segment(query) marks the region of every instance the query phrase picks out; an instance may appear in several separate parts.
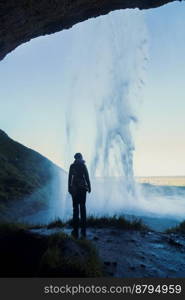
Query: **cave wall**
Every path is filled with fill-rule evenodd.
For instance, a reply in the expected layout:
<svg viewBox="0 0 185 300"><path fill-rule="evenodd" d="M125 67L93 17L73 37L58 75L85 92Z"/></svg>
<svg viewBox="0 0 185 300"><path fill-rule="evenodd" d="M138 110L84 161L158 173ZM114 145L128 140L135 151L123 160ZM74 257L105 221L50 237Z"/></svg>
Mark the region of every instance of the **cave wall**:
<svg viewBox="0 0 185 300"><path fill-rule="evenodd" d="M54 33L71 27L75 24L94 17L109 13L111 11L119 9L133 8L146 9L153 8L175 1L182 1L180 0L17 0L0 0L0 60L2 60L6 55L17 47L33 38L43 35Z"/></svg>

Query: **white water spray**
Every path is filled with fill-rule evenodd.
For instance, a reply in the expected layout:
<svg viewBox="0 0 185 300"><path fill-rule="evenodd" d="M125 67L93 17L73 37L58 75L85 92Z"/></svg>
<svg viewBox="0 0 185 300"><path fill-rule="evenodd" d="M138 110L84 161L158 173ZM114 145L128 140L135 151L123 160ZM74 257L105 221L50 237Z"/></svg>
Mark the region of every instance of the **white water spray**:
<svg viewBox="0 0 185 300"><path fill-rule="evenodd" d="M68 169L75 152L82 152L89 168L92 180L92 193L89 197L88 205L91 212L96 214L103 213L112 214L125 211L125 206L133 206L134 185L133 172L133 154L134 146L131 134L131 125L136 119L133 109L140 96L140 91L144 80L147 57L147 36L143 14L138 10L115 12L105 16L90 20L76 26L68 32L66 39L66 51L64 55L64 70L62 79L63 101L65 109L65 120L66 128L61 139L65 139L63 156L65 160L65 168Z"/></svg>

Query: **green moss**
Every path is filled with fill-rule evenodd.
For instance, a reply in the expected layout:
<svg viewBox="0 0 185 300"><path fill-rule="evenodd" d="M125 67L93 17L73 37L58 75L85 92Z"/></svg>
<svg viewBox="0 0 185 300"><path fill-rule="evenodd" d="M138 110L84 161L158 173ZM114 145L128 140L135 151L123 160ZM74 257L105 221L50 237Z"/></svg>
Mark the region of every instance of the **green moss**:
<svg viewBox="0 0 185 300"><path fill-rule="evenodd" d="M86 266L85 266L87 277L100 277L103 275L102 270L103 269L102 264L98 255L97 251L92 243L88 240L82 239L84 240L78 240L78 244L83 248L89 253L89 257L86 263Z"/></svg>
<svg viewBox="0 0 185 300"><path fill-rule="evenodd" d="M41 261L39 275L46 277L51 276L68 277L98 277L102 276L102 266L97 253L93 245L89 241L83 240L74 240L68 236L62 233L58 233L49 237L49 246L47 250L42 257ZM65 252L66 248L70 245L78 248L76 254L75 251L69 251ZM65 243L68 241L70 243Z"/></svg>

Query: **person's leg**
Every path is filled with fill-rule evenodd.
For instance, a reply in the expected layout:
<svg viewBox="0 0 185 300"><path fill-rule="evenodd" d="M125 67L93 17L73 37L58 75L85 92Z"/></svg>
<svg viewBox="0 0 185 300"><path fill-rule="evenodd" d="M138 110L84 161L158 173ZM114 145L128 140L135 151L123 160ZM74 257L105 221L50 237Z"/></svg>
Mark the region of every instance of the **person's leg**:
<svg viewBox="0 0 185 300"><path fill-rule="evenodd" d="M81 233L83 237L86 237L86 192L84 191L81 192L80 204L80 208L81 224Z"/></svg>
<svg viewBox="0 0 185 300"><path fill-rule="evenodd" d="M79 204L78 197L77 197L78 195L75 196L73 196L73 229L72 234L74 237L78 237L79 223Z"/></svg>

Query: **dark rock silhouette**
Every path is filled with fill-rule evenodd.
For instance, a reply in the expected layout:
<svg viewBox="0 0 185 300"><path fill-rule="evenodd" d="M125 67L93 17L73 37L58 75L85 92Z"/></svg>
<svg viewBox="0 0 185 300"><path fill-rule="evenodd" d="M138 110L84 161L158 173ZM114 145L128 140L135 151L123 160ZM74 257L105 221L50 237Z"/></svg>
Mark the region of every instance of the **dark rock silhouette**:
<svg viewBox="0 0 185 300"><path fill-rule="evenodd" d="M61 171L60 168L55 165L45 157L33 150L28 148L13 140L4 132L0 129L0 220L4 217L11 218L11 209L15 210L19 203L19 217L24 211L24 207L28 214L30 209L33 213L47 207L49 199L51 196L51 185L53 178L58 176ZM35 192L35 201L28 201L24 204L24 200L30 198Z"/></svg>
<svg viewBox="0 0 185 300"><path fill-rule="evenodd" d="M173 1L181 1L179 0L131 0L127 1L119 0L104 0L100 1L84 0L79 1L59 0L47 1L43 0L39 1L35 0L18 0L20 1L0 0L0 60L4 58L7 54L23 43L27 42L33 38L43 35L54 33L71 27L75 24L86 20L90 18L106 14L114 10L130 8L148 9L157 7Z"/></svg>
<svg viewBox="0 0 185 300"><path fill-rule="evenodd" d="M95 249L91 244L86 241L77 241L62 233L47 235L42 235L28 231L28 229L24 228L20 224L6 223L4 224L0 224L0 277L97 277L102 275L101 264Z"/></svg>

